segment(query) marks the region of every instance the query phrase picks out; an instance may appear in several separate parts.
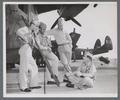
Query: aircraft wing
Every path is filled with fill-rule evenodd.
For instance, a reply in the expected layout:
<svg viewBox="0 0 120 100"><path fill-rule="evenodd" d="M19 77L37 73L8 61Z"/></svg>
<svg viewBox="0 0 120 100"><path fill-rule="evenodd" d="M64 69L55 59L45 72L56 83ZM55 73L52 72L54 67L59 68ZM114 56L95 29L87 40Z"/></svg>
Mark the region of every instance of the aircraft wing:
<svg viewBox="0 0 120 100"><path fill-rule="evenodd" d="M39 14L47 12L54 10L56 10L64 8L64 7L68 9L66 9L66 13L71 13L71 17L72 16L75 16L73 15L72 14L72 12L67 12L67 10L71 9L69 10L76 12L80 11L79 12L79 13L83 11L89 4L40 4L42 5L38 4L35 4L30 6L33 6L33 8L36 12L37 10L38 15ZM28 5L27 5L22 4L18 5L20 9L26 13L27 13Z"/></svg>

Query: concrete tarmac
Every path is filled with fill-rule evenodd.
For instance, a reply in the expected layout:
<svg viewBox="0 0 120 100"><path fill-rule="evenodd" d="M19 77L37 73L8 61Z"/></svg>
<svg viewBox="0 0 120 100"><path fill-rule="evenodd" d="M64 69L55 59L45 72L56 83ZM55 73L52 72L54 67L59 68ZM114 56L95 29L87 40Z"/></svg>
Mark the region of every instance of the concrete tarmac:
<svg viewBox="0 0 120 100"><path fill-rule="evenodd" d="M36 97L42 97L46 96L55 97L73 97L116 97L117 95L118 88L117 83L117 68L104 68L102 67L97 69L96 78L93 88L90 88L82 90L77 89L73 88L69 88L65 86L66 84L63 80L64 71L62 70L59 71L59 78L61 83L59 88L55 85L47 85L46 83L45 90L47 91L44 91L44 73L43 71L39 71L39 82L42 87L43 88L37 89L33 89L32 92L28 93L21 92L19 89L18 80L18 72L8 72L6 78L6 94L13 97L17 94L18 96L23 97L21 96ZM24 96L23 95L24 93Z"/></svg>
<svg viewBox="0 0 120 100"><path fill-rule="evenodd" d="M97 71L95 83L93 88L86 89L84 90L80 90L72 88L69 88L65 86L67 84L64 82L62 82L63 78L63 74L62 70L59 74L60 74L59 80L60 78L61 83L60 87L58 87L55 85L46 85L46 94L64 94L62 93L69 94L76 94L74 95L79 94L112 94L117 95L117 70L115 69L100 69ZM17 93L17 94L21 94L24 93L19 90L18 81L18 73L7 73L7 92L8 94L12 94ZM43 87L40 89L33 89L31 93L42 94L44 94L44 88L43 83L44 81L43 74L44 76L43 72L39 72L40 85ZM25 94L27 94L26 92Z"/></svg>

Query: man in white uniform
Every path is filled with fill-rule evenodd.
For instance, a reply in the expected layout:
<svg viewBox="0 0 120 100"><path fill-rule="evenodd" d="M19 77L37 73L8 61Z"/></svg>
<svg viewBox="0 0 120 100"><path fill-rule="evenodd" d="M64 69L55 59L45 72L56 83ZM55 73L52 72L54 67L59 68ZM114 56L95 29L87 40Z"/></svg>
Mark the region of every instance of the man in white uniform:
<svg viewBox="0 0 120 100"><path fill-rule="evenodd" d="M67 75L70 81L71 82L65 85L68 87L72 87L80 89L91 88L94 86L94 82L95 78L96 69L93 63L92 56L92 54L88 52L86 52L84 59L80 66L78 67L77 71L73 72L75 73L70 74L68 73Z"/></svg>
<svg viewBox="0 0 120 100"><path fill-rule="evenodd" d="M24 27L18 29L16 33L20 41L23 44L19 50L20 59L19 74L19 80L20 90L24 92L30 92L31 90L32 89L37 88L41 88L41 86L39 86L38 81L38 68L34 59L32 56L32 47L31 43L32 39L31 35L31 31L28 27L24 26ZM30 77L29 79L28 75L30 71Z"/></svg>
<svg viewBox="0 0 120 100"><path fill-rule="evenodd" d="M54 36L56 41L58 45L58 50L60 58L61 61L64 66L66 72L67 72L71 73L72 71L70 67L72 52L72 41L70 35L63 31L63 25L61 17L58 21L58 28L47 31L46 32L45 34L49 35L53 35Z"/></svg>

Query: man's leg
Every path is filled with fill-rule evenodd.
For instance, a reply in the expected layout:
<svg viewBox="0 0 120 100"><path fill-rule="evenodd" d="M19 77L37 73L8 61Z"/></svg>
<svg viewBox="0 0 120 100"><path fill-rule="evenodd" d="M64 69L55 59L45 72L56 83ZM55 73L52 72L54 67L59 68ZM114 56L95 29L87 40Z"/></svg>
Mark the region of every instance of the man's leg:
<svg viewBox="0 0 120 100"><path fill-rule="evenodd" d="M80 89L83 90L81 89L91 88L93 85L93 81L91 79L87 78L77 77L73 74L68 73L66 74L69 79L70 82L66 84L67 87Z"/></svg>
<svg viewBox="0 0 120 100"><path fill-rule="evenodd" d="M30 62L29 63L30 77L30 87L33 88L31 87L35 88L33 87L37 88L41 88L41 86L39 86L39 82L38 78L39 80L38 75L39 75L38 71L38 67L34 59L32 58L34 57L30 57L29 60Z"/></svg>
<svg viewBox="0 0 120 100"><path fill-rule="evenodd" d="M50 52L44 52L43 55L44 53L43 57L44 55L44 60L46 63L48 69L51 75L51 78L55 80L57 86L59 87L60 85L60 83L57 76L55 74L52 69L52 64L50 64L51 56L50 57Z"/></svg>
<svg viewBox="0 0 120 100"><path fill-rule="evenodd" d="M88 77L85 77L83 83L83 85L89 88L92 88L94 84L94 80Z"/></svg>
<svg viewBox="0 0 120 100"><path fill-rule="evenodd" d="M87 77L83 78L79 78L79 82L75 84L75 87L79 89L81 89L92 88L93 86L93 79L89 78L90 77Z"/></svg>
<svg viewBox="0 0 120 100"><path fill-rule="evenodd" d="M66 57L64 49L66 49L64 47L60 46L58 49L58 50L60 57L61 62L64 66L64 72L65 70L64 74L65 73L63 78L63 82L69 82L69 79L67 78L66 73L72 73L72 71L68 63L67 57Z"/></svg>
<svg viewBox="0 0 120 100"><path fill-rule="evenodd" d="M24 90L24 89L28 88L28 70L25 70L22 66L18 66L20 67L19 70L19 83L20 89Z"/></svg>
<svg viewBox="0 0 120 100"><path fill-rule="evenodd" d="M65 45L64 48L65 49L64 53L67 59L68 65L72 64L71 63L72 53L72 47L71 49L69 45Z"/></svg>
<svg viewBox="0 0 120 100"><path fill-rule="evenodd" d="M46 78L47 84L55 84L55 82L51 77L51 75L47 67L46 70Z"/></svg>
<svg viewBox="0 0 120 100"><path fill-rule="evenodd" d="M47 55L47 59L49 63L51 66L53 72L58 78L58 65L59 61L57 57L54 53L50 52L52 53L50 53ZM50 73L47 68L46 73L48 81L52 81L49 83L53 84L51 83L55 84L55 83L51 77Z"/></svg>
<svg viewBox="0 0 120 100"><path fill-rule="evenodd" d="M60 46L59 48L58 46L58 50L60 57L61 62L64 66L66 72L71 72L71 69L69 65L68 66L68 62L65 52L66 54L64 46Z"/></svg>
<svg viewBox="0 0 120 100"><path fill-rule="evenodd" d="M19 73L19 80L20 90L24 92L30 92L31 91L28 86L28 68L29 70L28 66L28 62L27 64L28 60L28 56L27 58L28 53L27 50L30 49L26 46L28 45L24 45L20 48L19 52L20 56L20 60Z"/></svg>

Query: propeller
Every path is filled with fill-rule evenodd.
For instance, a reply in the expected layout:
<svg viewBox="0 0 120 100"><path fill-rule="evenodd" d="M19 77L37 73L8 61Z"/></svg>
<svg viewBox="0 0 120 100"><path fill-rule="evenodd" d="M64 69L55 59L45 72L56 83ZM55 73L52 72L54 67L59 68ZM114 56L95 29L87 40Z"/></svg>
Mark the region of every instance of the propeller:
<svg viewBox="0 0 120 100"><path fill-rule="evenodd" d="M58 19L62 17L62 19L63 17L65 21L71 20L76 24L81 27L82 25L73 17L75 17L86 8L89 4L83 4L79 5L62 5L57 11L58 15L59 13L59 18L55 21L51 28L51 29L55 27L58 21ZM96 4L93 6L95 7L98 5Z"/></svg>
<svg viewBox="0 0 120 100"><path fill-rule="evenodd" d="M57 19L54 23L51 28L52 30L57 24L60 17L61 19L61 16L58 18Z"/></svg>
<svg viewBox="0 0 120 100"><path fill-rule="evenodd" d="M79 26L81 27L82 26L75 18L71 17L70 19Z"/></svg>
<svg viewBox="0 0 120 100"><path fill-rule="evenodd" d="M65 21L71 20L76 24L81 27L82 26L75 18L71 17L69 18L65 18L64 17ZM63 17L61 15L54 23L51 28L52 29L55 27L58 22L59 18Z"/></svg>

